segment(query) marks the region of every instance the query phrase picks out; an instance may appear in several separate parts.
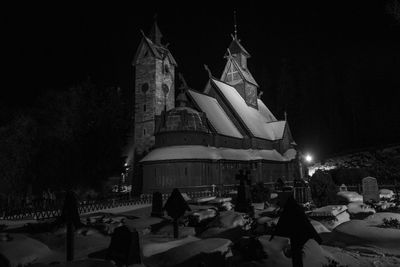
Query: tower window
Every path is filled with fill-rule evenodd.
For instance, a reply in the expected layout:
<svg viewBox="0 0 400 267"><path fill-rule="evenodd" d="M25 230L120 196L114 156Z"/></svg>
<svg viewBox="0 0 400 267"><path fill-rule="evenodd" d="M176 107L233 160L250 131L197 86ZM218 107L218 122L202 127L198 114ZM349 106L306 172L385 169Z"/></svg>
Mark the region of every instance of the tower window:
<svg viewBox="0 0 400 267"><path fill-rule="evenodd" d="M143 107L143 111L146 112L146 104L144 104Z"/></svg>
<svg viewBox="0 0 400 267"><path fill-rule="evenodd" d="M142 83L141 89L144 95L145 94L146 94L149 88L149 87L148 83L144 83L143 85Z"/></svg>
<svg viewBox="0 0 400 267"><path fill-rule="evenodd" d="M143 128L143 134L145 137L146 133L146 128Z"/></svg>
<svg viewBox="0 0 400 267"><path fill-rule="evenodd" d="M169 74L170 70L169 72L169 69L168 65L165 65L164 68L164 72L165 74Z"/></svg>

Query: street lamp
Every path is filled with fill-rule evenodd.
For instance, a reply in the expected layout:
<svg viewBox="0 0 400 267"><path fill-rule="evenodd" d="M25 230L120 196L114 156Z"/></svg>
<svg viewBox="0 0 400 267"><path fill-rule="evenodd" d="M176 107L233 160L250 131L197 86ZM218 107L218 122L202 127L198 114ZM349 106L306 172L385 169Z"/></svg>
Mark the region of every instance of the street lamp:
<svg viewBox="0 0 400 267"><path fill-rule="evenodd" d="M312 163L313 159L312 155L308 154L306 154L304 158L307 163Z"/></svg>

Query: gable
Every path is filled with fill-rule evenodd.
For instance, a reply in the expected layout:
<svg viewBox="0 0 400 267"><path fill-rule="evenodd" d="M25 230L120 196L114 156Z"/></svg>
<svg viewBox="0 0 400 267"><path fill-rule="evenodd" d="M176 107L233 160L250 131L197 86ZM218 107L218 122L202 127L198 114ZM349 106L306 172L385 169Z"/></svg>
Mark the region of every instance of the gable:
<svg viewBox="0 0 400 267"><path fill-rule="evenodd" d="M235 117L237 117L249 132L255 137L268 140L277 140L281 139L283 134L283 130L285 126L285 122L280 121L276 122L266 123L265 117L261 114L259 110L248 106L244 99L240 95L235 88L227 84L217 80L212 79L212 84L214 84L217 90L221 93L225 100L231 107L235 113Z"/></svg>
<svg viewBox="0 0 400 267"><path fill-rule="evenodd" d="M207 117L214 129L216 129L217 133L228 136L239 138L243 138L242 135L223 109L215 98L199 93L189 90L188 92L202 112L206 113Z"/></svg>

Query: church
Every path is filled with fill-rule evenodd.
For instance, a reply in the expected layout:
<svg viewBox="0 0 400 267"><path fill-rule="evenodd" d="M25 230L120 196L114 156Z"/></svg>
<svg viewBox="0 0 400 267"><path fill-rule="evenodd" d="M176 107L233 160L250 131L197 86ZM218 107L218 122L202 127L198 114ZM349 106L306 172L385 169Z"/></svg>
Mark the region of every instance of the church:
<svg viewBox="0 0 400 267"><path fill-rule="evenodd" d="M252 183L262 182L267 183L275 183L279 178L285 181L292 181L299 173L299 165L296 147L287 120L278 120L261 100L262 90L246 65L251 54L245 49L235 32L224 56L226 64L220 78L214 77L205 65L209 78L206 87L195 90L189 87L182 76L174 73L178 65L169 48L161 43L162 36L156 21L149 34L142 33L142 38L135 55L133 62L135 73L135 95L134 140L135 155L142 155L134 168L140 168L140 175L136 176L133 185L141 188L141 192L148 193L156 191L169 192L174 188L179 188L183 191L204 188L211 185L219 186L236 184L235 176L241 168L250 174ZM175 91L176 77L180 80L179 88Z"/></svg>

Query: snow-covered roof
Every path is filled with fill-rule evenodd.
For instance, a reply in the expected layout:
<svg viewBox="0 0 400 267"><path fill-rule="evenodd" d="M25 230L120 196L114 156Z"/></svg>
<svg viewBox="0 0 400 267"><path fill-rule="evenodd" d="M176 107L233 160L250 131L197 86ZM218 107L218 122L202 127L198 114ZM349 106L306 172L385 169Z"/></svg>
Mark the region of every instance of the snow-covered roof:
<svg viewBox="0 0 400 267"><path fill-rule="evenodd" d="M182 146L172 146L157 148L153 150L142 159L141 162L172 160L193 159L223 160L251 161L254 160L264 160L284 162L289 161L295 158L297 152L293 149L290 149L282 155L275 150L267 150L245 149L221 148L196 145L184 145Z"/></svg>
<svg viewBox="0 0 400 267"><path fill-rule="evenodd" d="M219 104L215 98L202 94L195 92L192 90L188 90L189 93L201 110L206 113L207 117L212 125L216 130L217 132L221 134L238 138L243 138L243 137L225 112Z"/></svg>
<svg viewBox="0 0 400 267"><path fill-rule="evenodd" d="M257 99L257 101L258 109L261 114L265 118L265 122L270 122L277 121L277 120L270 110L269 110L261 99Z"/></svg>
<svg viewBox="0 0 400 267"><path fill-rule="evenodd" d="M237 91L234 87L220 81L213 79L212 80L216 85L235 110L238 115L246 126L251 132L255 137L271 140L277 140L282 138L284 130L286 123L285 121L266 122L266 118L263 114L266 110L260 111L254 108L248 106L245 101Z"/></svg>

